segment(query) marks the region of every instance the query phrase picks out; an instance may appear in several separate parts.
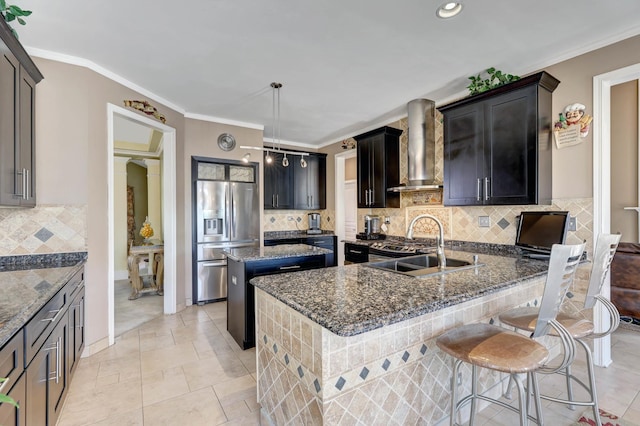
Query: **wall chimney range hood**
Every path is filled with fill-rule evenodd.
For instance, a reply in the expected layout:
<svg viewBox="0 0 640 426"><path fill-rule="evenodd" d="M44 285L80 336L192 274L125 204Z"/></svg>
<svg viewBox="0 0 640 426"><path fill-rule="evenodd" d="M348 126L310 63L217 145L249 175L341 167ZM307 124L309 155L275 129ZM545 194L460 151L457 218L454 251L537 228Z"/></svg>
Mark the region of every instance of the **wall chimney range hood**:
<svg viewBox="0 0 640 426"><path fill-rule="evenodd" d="M443 183L436 182L435 177L435 102L427 99L416 99L407 103L408 116L408 184L386 189L390 192L405 192L440 189Z"/></svg>

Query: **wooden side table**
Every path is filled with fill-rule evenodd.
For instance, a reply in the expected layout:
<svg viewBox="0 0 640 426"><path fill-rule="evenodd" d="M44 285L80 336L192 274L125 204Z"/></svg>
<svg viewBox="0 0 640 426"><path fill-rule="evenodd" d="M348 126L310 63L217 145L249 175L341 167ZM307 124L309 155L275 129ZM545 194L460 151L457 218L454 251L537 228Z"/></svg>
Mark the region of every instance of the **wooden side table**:
<svg viewBox="0 0 640 426"><path fill-rule="evenodd" d="M132 289L129 300L135 300L143 293L154 292L159 295L163 295L164 250L162 243L154 242L149 245L132 245L129 252L128 261L129 279ZM147 278L149 285L145 287L144 278ZM141 263L146 263L144 268L139 267Z"/></svg>

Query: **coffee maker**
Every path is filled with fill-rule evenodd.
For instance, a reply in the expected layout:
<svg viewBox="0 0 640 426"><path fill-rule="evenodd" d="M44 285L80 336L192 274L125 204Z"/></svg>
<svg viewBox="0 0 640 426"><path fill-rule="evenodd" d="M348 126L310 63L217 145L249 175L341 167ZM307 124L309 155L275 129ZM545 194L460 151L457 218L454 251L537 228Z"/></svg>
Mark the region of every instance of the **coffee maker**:
<svg viewBox="0 0 640 426"><path fill-rule="evenodd" d="M307 234L321 234L322 232L320 228L321 221L319 213L308 213L308 227Z"/></svg>
<svg viewBox="0 0 640 426"><path fill-rule="evenodd" d="M365 215L364 218L364 232L356 235L357 239L369 240L373 240L384 239L385 235L380 233L380 222L381 220L379 216Z"/></svg>

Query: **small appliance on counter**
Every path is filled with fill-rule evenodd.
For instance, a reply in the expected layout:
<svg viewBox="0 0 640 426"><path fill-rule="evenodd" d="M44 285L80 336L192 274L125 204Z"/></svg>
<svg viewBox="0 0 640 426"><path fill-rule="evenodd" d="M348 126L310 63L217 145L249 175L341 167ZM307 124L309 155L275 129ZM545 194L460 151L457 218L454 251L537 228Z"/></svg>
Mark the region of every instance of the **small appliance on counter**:
<svg viewBox="0 0 640 426"><path fill-rule="evenodd" d="M320 228L321 221L319 213L308 213L308 227L307 234L320 234L323 232Z"/></svg>
<svg viewBox="0 0 640 426"><path fill-rule="evenodd" d="M368 240L372 240L385 239L385 235L380 233L380 224L381 220L379 216L365 215L364 218L364 233L358 233L356 236L357 239Z"/></svg>

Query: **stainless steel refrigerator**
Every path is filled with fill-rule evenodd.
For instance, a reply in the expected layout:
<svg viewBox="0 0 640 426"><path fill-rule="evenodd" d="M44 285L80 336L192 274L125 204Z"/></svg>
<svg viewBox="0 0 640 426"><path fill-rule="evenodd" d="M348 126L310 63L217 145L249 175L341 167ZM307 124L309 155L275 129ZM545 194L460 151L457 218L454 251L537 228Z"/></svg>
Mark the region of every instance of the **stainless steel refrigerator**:
<svg viewBox="0 0 640 426"><path fill-rule="evenodd" d="M257 185L252 183L221 181L209 181L197 180L196 184L195 217L196 238L195 251L196 260L195 265L193 303L201 304L225 299L227 295L227 261L222 249L236 247L257 246L259 242L259 195Z"/></svg>

